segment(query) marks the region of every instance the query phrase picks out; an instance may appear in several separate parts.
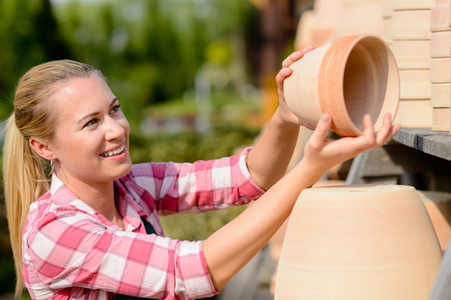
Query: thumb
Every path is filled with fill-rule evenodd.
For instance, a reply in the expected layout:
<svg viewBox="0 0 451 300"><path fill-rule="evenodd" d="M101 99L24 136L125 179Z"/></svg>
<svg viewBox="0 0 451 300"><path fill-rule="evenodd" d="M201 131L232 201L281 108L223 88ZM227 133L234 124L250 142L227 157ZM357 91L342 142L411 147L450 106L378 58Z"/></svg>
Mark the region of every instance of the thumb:
<svg viewBox="0 0 451 300"><path fill-rule="evenodd" d="M330 131L332 123L332 120L329 114L325 113L324 113L318 123L310 139L310 144L314 147L316 148L321 146L324 142L329 131Z"/></svg>

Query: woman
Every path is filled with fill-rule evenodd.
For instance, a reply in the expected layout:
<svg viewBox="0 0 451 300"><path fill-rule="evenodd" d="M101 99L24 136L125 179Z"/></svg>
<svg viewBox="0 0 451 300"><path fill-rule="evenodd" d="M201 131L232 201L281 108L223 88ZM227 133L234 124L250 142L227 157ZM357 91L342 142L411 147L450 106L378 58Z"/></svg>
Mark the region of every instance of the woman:
<svg viewBox="0 0 451 300"><path fill-rule="evenodd" d="M24 283L33 299L64 298L111 299L118 295L165 299L191 299L215 295L267 242L289 215L299 193L313 184L331 167L362 152L383 145L400 129L399 125L391 126L391 115L386 115L383 127L375 134L369 115L364 118L365 128L363 136L330 141L325 138L331 127L331 117L325 113L306 146L303 160L284 177L302 122L288 110L283 95L283 81L292 71L289 66L309 51L311 47L288 56L276 78L280 97L280 105L258 142L237 156L190 164L158 163L132 165L128 150L129 124L120 109L119 101L110 89L101 73L88 65L66 60L50 62L34 67L22 77L18 84L14 101L14 111L7 123L4 151L4 180L9 226L17 273L16 294L21 293ZM157 214L204 211L244 204L258 198L256 202L235 219L204 241L193 242L172 240L164 237ZM43 162L51 164L52 180L48 186Z"/></svg>

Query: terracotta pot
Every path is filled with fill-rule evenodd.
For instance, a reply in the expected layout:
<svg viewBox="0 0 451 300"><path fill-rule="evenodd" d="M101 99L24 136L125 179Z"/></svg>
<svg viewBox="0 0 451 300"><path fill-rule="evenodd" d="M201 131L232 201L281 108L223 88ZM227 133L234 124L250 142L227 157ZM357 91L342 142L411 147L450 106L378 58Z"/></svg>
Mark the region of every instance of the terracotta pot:
<svg viewBox="0 0 451 300"><path fill-rule="evenodd" d="M324 187L304 190L300 195L291 214L285 237L277 272L275 299L304 299L364 300L382 299L411 300L427 298L441 262L442 252L427 211L417 191L409 186L392 185L374 186L365 185L359 186Z"/></svg>
<svg viewBox="0 0 451 300"><path fill-rule="evenodd" d="M383 115L388 112L395 116L399 102L400 82L398 70L394 56L385 41L373 34L360 35L343 37L330 44L318 48L308 53L302 59L292 64L293 74L284 81L284 92L287 103L291 111L312 127L315 127L323 112L329 113L333 120L332 130L342 136L357 136L363 133L363 116L368 113L375 124L376 131L382 124Z"/></svg>
<svg viewBox="0 0 451 300"><path fill-rule="evenodd" d="M445 192L431 191L419 191L419 194L423 201L427 209L441 246L442 250L445 251L451 239L451 194ZM443 109L443 113L448 115L443 118L449 121L451 117L451 108L446 112L447 109ZM448 125L449 128L449 122Z"/></svg>

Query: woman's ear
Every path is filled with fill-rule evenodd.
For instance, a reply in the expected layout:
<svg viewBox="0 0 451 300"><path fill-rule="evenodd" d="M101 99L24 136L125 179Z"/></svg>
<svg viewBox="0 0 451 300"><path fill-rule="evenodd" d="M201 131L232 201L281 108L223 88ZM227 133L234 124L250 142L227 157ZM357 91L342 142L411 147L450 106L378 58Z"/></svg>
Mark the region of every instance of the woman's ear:
<svg viewBox="0 0 451 300"><path fill-rule="evenodd" d="M40 156L45 159L50 161L54 159L55 158L52 149L48 143L44 142L33 137L30 137L29 140L30 145L33 150Z"/></svg>

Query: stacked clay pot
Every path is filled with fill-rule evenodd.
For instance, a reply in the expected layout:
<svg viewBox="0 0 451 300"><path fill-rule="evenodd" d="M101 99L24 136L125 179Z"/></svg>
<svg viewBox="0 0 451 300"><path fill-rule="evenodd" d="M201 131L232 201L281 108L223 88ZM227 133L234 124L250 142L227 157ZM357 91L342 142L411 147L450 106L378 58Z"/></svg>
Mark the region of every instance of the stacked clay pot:
<svg viewBox="0 0 451 300"><path fill-rule="evenodd" d="M425 206L431 219L434 228L438 238L442 251L445 251L447 248L451 239L451 194L445 192L431 191L419 191L419 194L422 199Z"/></svg>
<svg viewBox="0 0 451 300"><path fill-rule="evenodd" d="M343 3L343 7L334 37L335 39L343 36L367 33L372 33L382 37L384 26L382 16L382 5L381 0L341 0Z"/></svg>
<svg viewBox="0 0 451 300"><path fill-rule="evenodd" d="M334 34L335 33L343 5L342 0L314 0L314 6L312 10L303 11L298 26L295 42L295 48L300 50L310 45L314 45L318 47L331 42Z"/></svg>
<svg viewBox="0 0 451 300"><path fill-rule="evenodd" d="M438 0L431 10L431 49L430 53L431 59L431 72L430 77L432 88L431 92L432 96L433 118L432 130L450 132L451 122L451 55L450 51L451 39L451 29L449 25L449 13L450 5L449 0Z"/></svg>
<svg viewBox="0 0 451 300"><path fill-rule="evenodd" d="M431 128L432 122L431 90L430 73L430 50L431 34L430 30L431 14L431 8L434 4L436 0L392 0L391 39L391 47L398 63L401 81L401 94L398 114L395 122L400 124L404 127L414 127Z"/></svg>
<svg viewBox="0 0 451 300"><path fill-rule="evenodd" d="M339 186L307 189L301 192L290 217L283 245L277 272L275 300L295 299L314 300L323 299L346 300L374 300L379 299L414 300L427 299L441 262L442 252L427 211L418 193L413 187L398 185L383 185L379 186L364 185L360 186Z"/></svg>
<svg viewBox="0 0 451 300"><path fill-rule="evenodd" d="M333 120L332 130L340 136L357 136L363 133L363 116L369 113L377 131L382 126L383 116L389 112L394 117L397 111L399 99L399 77L397 65L389 46L382 38L372 34L364 34L352 36L345 36L331 43L318 48L308 53L301 59L290 66L293 70L293 74L284 81L284 93L287 104L291 111L300 118L311 128L315 127L322 114L326 112L330 114Z"/></svg>

